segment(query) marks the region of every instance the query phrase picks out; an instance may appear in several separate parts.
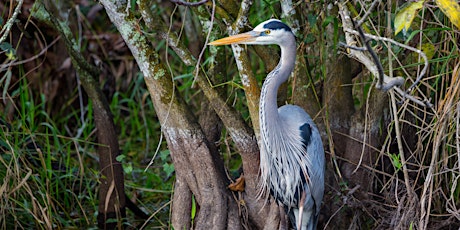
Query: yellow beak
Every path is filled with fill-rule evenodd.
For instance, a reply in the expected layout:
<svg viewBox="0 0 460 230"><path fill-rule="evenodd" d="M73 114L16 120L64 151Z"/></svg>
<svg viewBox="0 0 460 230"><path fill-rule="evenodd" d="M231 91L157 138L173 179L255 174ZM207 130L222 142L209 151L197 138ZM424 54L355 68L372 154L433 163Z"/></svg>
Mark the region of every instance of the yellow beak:
<svg viewBox="0 0 460 230"><path fill-rule="evenodd" d="M258 34L251 31L250 32L239 34L231 36L225 38L219 39L215 41L208 43L208 45L218 46L219 45L238 44L240 44L254 41L256 39L257 35Z"/></svg>

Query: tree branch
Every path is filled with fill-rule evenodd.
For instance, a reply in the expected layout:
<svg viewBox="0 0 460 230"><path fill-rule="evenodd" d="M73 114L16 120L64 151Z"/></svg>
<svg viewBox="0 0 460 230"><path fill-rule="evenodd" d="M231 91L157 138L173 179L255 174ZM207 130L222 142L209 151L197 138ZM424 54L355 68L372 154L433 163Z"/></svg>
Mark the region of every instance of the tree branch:
<svg viewBox="0 0 460 230"><path fill-rule="evenodd" d="M251 218L259 227L263 226L263 209L269 206L264 206L264 201L260 201L256 199L257 194L257 190L259 167L259 149L253 131L245 122L240 113L226 103L209 79L200 71L194 70L198 72L195 77L195 81L199 86L208 100L210 105L219 116L236 146L242 158L244 174L246 179L245 196L245 202L248 207ZM159 38L167 40L169 45L182 60L187 65L192 66L196 66L197 62L186 47L179 39L175 33L169 31L159 18L152 14L146 9L143 13L144 20L148 28L156 32Z"/></svg>
<svg viewBox="0 0 460 230"><path fill-rule="evenodd" d="M380 4L380 0L374 0L369 8L365 14L356 24L356 28L361 27L361 26L367 18L372 12L375 7L376 7L379 2Z"/></svg>
<svg viewBox="0 0 460 230"><path fill-rule="evenodd" d="M0 39L0 43L4 42L5 41L7 36L8 36L12 26L14 23L16 19L18 14L20 13L24 0L18 0L18 3L14 11L12 16L8 20L5 24L0 32L0 34L3 34Z"/></svg>
<svg viewBox="0 0 460 230"><path fill-rule="evenodd" d="M351 23L355 24L355 29L359 30L358 31L359 36L361 39L367 50L371 56L377 68L378 75L378 82L376 86L377 89L381 89L384 85L383 78L384 80L384 73L382 65L378 57L375 52L369 44L370 40L365 36L361 26L361 23L363 22L356 24L353 19ZM374 3L373 6L375 5Z"/></svg>
<svg viewBox="0 0 460 230"><path fill-rule="evenodd" d="M254 140L254 132L249 128L244 120L238 112L233 108L227 105L225 101L220 97L218 92L214 88L210 81L200 72L199 72L195 79L212 106L228 130L239 151L242 156L248 156L258 152L258 148L256 143L251 143L250 140ZM168 30L160 18L155 18L157 17L146 9L141 11L147 27L156 32L161 39L167 40L169 45L187 66L197 66L197 61L190 52L180 40L175 33L168 31Z"/></svg>
<svg viewBox="0 0 460 230"><path fill-rule="evenodd" d="M364 36L376 40L386 41L410 50L419 54L425 61L425 65L421 72L412 85L408 89L406 93L398 87L403 85L405 80L401 77L390 77L386 75L383 75L383 85L379 88L385 91L389 90L393 88L399 94L404 98L406 98L420 105L431 107L431 103L428 101L423 101L416 98L407 94L415 85L419 83L420 79L425 75L428 65L428 60L426 56L423 52L419 50L397 42L391 39L386 38L368 34L364 34ZM339 9L339 13L342 19L343 31L345 32L346 44L356 44L356 40L350 35L358 35L359 37L359 32L352 29L353 27L353 23L348 10L342 3L338 3ZM368 70L375 76L379 76L379 72L378 68L374 62L365 54L354 49L350 49L349 55L365 65Z"/></svg>
<svg viewBox="0 0 460 230"><path fill-rule="evenodd" d="M229 221L238 221L238 212L236 204L229 202L230 194L226 187L226 179L222 159L214 157L209 144L194 116L183 99L176 92L176 88L168 69L161 63L157 52L145 35L139 29L138 19L129 15L124 11L126 7L118 1L112 0L101 0L109 18L117 28L133 55L142 72L151 97L158 118L161 124L162 131L165 136L176 170L177 177L185 181L200 207L193 225L201 229L228 229L230 223L240 226L242 224ZM141 15L148 15L147 9L151 8L151 1L144 0L137 1ZM186 223L177 223L181 226Z"/></svg>

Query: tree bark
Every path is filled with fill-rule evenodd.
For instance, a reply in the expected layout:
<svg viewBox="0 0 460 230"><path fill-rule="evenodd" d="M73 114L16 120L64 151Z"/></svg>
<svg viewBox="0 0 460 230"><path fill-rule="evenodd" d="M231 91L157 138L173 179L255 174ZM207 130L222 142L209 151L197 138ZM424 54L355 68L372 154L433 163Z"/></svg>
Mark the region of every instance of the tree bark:
<svg viewBox="0 0 460 230"><path fill-rule="evenodd" d="M210 145L192 113L187 109L187 105L177 93L168 70L161 64L154 48L147 40L144 34L136 29L139 26L137 20L126 14L124 5L117 1L103 0L103 4L110 19L118 29L140 67L152 99L159 120L162 125L162 131L166 138L173 162L175 166L177 180L183 180L195 197L199 210L195 218L194 227L198 229L239 229L241 225L239 220L237 206L232 202L230 194L226 187L225 174L223 170L223 163L218 154L212 151ZM149 14L144 10L149 9L149 1L138 1L139 8L144 16ZM172 223L178 230L188 226L186 223ZM178 189L183 190L182 184ZM181 195L175 192L174 196ZM175 201L183 199L174 198Z"/></svg>
<svg viewBox="0 0 460 230"><path fill-rule="evenodd" d="M208 79L200 72L196 75L195 80L203 92L208 101L203 104L209 103L224 125L235 144L242 158L245 183L245 189L239 202L241 209L247 209L250 223L258 228L263 228L268 214L270 210L270 205L266 204L264 200L257 199L258 191L259 153L257 142L253 131L246 123L238 112L233 108L227 105L224 97L225 93L219 93L218 89L212 85L212 81ZM190 53L180 41L174 33L167 31L160 18L146 11L143 15L146 25L157 33L158 38L163 39L167 39L170 46L187 66L196 66L196 61ZM217 70L217 68L222 69L226 66L227 60L222 58L223 55L216 55L214 64L212 64L210 73L208 73L208 77L224 75L223 70ZM208 140L215 140L216 131L210 131L215 127L209 127L217 124L212 123L209 118L204 122L200 122ZM215 83L217 84L225 82L226 81L219 81Z"/></svg>

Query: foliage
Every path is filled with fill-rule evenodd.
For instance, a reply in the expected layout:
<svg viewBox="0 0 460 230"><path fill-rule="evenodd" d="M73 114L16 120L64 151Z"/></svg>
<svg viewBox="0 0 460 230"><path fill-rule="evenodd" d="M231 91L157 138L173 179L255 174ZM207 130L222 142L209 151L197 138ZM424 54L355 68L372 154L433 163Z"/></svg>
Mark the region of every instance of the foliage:
<svg viewBox="0 0 460 230"><path fill-rule="evenodd" d="M398 6L395 0L380 5L363 25L365 32L378 36L384 35L403 44L420 49L427 55L429 66L428 73L409 95L421 100L431 100L433 108L425 107L403 97L388 94L377 123L363 123L365 135L376 129L377 135L360 138L358 155L369 146L378 154L368 165L355 162L353 166L370 172L369 184L372 190L364 196L357 195L351 179L342 177L343 169L335 165L334 160L343 164L351 159L343 159L332 136L340 132L331 130L335 118L321 115L329 103L321 93L327 80L333 77L328 73L330 53L347 53L337 42L344 40L341 22L335 11L329 11L326 3L316 5L299 2L294 5L301 20L299 35L299 55L305 59L305 76L309 81L308 87L316 93L313 101L321 107L315 112L325 134L329 164L328 197L324 202L338 205L325 209L334 212L323 214L322 226L331 227L342 216L350 221L362 218L362 222L346 223L352 226L360 225L370 228L395 228L416 229L435 228L440 223L458 223L460 188L458 167L459 163L460 72L458 8L454 1L435 1L437 5L431 5L425 1L411 2L404 7ZM97 192L100 175L97 169L96 140L92 105L81 88L62 45L47 26L32 24L25 6L6 41L0 43L0 93L0 229L91 228L96 222L98 198ZM125 44L97 3L82 2L73 7L67 19L81 45L80 50L90 61L98 64L102 73L99 80L109 101L117 128L121 154L118 159L124 166L126 192L130 198L152 216L148 227L168 228L170 224L170 204L176 171L169 150L162 136L160 124L142 75ZM177 90L176 97L182 97L197 118L206 111L203 102L207 100L200 87L196 85L195 66L187 65L176 52L169 48L166 40L157 39L155 33L141 23L139 30L152 37L151 41L171 75ZM200 51L206 35L202 27L207 26L211 8L211 3L194 8L178 7L169 2L152 2L151 8L190 49ZM243 84L229 47L216 50L205 50L200 68L209 73L213 70L215 60L221 58L224 71L207 80L216 88L227 103L235 108L249 124L251 119ZM424 64L420 55L385 41L372 41L387 75L404 77L406 88L415 80ZM376 91L373 82L374 77L364 71L350 81L354 109L369 118L373 112L372 101ZM228 131L224 129L216 143L231 181L241 174L243 161ZM271 17L282 18L279 1L255 1L249 13L249 25L255 25ZM249 61L258 83L262 82L273 55L261 60L258 48L248 48ZM233 17L231 13L218 6L212 37L216 38L225 36L226 26L223 21ZM301 91L306 85L297 86L300 77L296 76L286 90L284 101L308 101ZM350 9L357 18L371 5L368 1L358 1ZM15 5L0 3L1 14L10 17ZM190 218L193 222L201 209L193 196ZM132 17L141 18L135 1L130 1ZM127 223L134 226L145 222L130 214ZM196 24L191 31L185 24L190 16ZM350 133L340 133L342 139L353 139ZM0 19L2 27L8 19ZM380 137L382 142L370 142Z"/></svg>
<svg viewBox="0 0 460 230"><path fill-rule="evenodd" d="M1 210L0 229L10 229L16 227L28 229L33 228L85 228L92 227L95 222L97 206L97 185L99 174L96 170L98 156L94 154L96 145L93 134L94 126L91 117L92 112L91 103L80 109L74 108L62 119L53 119L47 111L47 103L44 95L34 95L31 90L20 90L17 96L22 103L15 105L18 119L10 123L5 121L6 117L1 117L0 147L0 174L3 182ZM152 113L151 109L133 110L125 111L134 105L137 109L141 109L139 101L143 89L132 84L128 89L128 93L115 94L111 105L118 127L122 130L120 137L125 155L124 164L131 165L132 171L125 171L127 191L130 195L142 199L144 207L152 213L164 205L163 201L168 200L171 189L171 179L161 167L161 163L167 164L171 161L166 154L148 170L143 171L152 155L152 150L158 145L157 138L148 138L158 132L158 126L146 120L147 126L140 124L140 120ZM161 212L163 217L155 217L158 224L166 225L169 211L164 208ZM27 89L29 82L23 77L19 88ZM72 133L80 134L80 137L71 137ZM72 93L77 96L77 91Z"/></svg>
<svg viewBox="0 0 460 230"><path fill-rule="evenodd" d="M412 22L417 14L418 10L422 8L424 1L419 1L417 2L412 2L398 12L395 17L394 28L395 26L395 35L399 33L402 29L405 35L407 33L405 32L409 29Z"/></svg>
<svg viewBox="0 0 460 230"><path fill-rule="evenodd" d="M460 27L460 6L458 2L459 1L449 0L436 0L435 2L442 11L459 30Z"/></svg>

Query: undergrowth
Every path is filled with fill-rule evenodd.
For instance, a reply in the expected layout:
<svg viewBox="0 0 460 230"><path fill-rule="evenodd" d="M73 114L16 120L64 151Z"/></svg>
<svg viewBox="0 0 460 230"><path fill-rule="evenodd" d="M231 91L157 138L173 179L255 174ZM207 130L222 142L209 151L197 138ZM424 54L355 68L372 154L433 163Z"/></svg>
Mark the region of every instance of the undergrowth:
<svg viewBox="0 0 460 230"><path fill-rule="evenodd" d="M94 229L97 215L99 174L98 169L97 143L92 105L78 85L78 78L68 62L62 44L56 43L56 48L46 47L56 38L46 34L48 28L32 24L25 11L21 19L28 27L13 30L8 45L2 43L0 89L0 229ZM447 26L449 22L435 6L428 5L416 20L424 28L409 30L407 36L399 35L393 38L399 42L422 49L429 54L429 73L410 94L422 100L430 100L434 107L425 107L391 94L380 126L376 127L384 138L380 146L370 146L378 153L373 165L360 165L374 176L371 182L375 193L367 194L369 199L344 203L337 212L360 205L369 218L362 226L385 229L389 226L410 229L423 225L423 219L430 217L429 229L439 224L447 228L460 220L460 80L459 31ZM104 14L97 15L96 23L85 17L93 5L81 7L80 17L78 33L83 43L81 53L90 53L89 59L95 63L100 63L103 74L99 80L109 101L117 131L121 154L117 160L123 163L126 195L150 216L149 227L168 229L170 224L170 204L175 173L169 152L162 136L160 126L142 75L137 73L135 62ZM186 67L172 51L166 49L165 41L153 41L172 74L178 90L192 108L200 108L201 92L194 87L193 67ZM387 57L379 53L387 73L405 77L407 86L411 85L423 65L418 56L396 46L373 41L372 46L385 53L393 53ZM243 92L237 85L242 85L235 70L229 70L231 77L222 85L228 94L227 99L248 121L249 117ZM230 178L235 178L240 174L241 160L223 130L220 146ZM373 76L355 78L353 83L354 103L357 109L364 107L373 89ZM324 79L326 63L321 62L325 53L318 55L315 50L307 50L313 54L304 53L315 79ZM258 22L277 11L277 1L256 3L249 21ZM302 42L315 44L315 36L326 37L315 33L321 20L310 12L306 17L311 30ZM368 26L373 34L385 34L386 18L375 12ZM173 23L178 16L169 8L156 9ZM128 211L127 224L134 227L144 223ZM264 62L254 68L260 82L266 74ZM29 61L23 65L9 66L15 56ZM343 179L338 194L352 193ZM2 4L2 14L6 15L14 7ZM338 34L339 22L329 15L329 20L334 22ZM253 54L251 63L257 63L259 57ZM43 50L48 54L35 56ZM339 201L340 196L329 192ZM324 22L322 26L326 27L330 22ZM358 1L365 7L365 1ZM414 35L419 37L414 43ZM14 53L19 49L24 53Z"/></svg>
<svg viewBox="0 0 460 230"><path fill-rule="evenodd" d="M8 95L9 104L14 110L14 118L8 123L4 113L0 118L0 176L2 180L0 188L0 229L53 229L72 228L85 229L93 227L96 222L98 201L97 192L99 176L96 150L97 146L92 118L92 106L90 102L82 108L72 108L65 119L52 119L53 116L48 113L49 106L44 95L35 95L31 90L27 90L28 82L26 78L22 78L19 88L17 95ZM152 226L167 226L169 218L169 206L167 205L172 189L173 168L165 169L170 163L169 152L163 151L151 167L146 168L158 145L159 137L159 125L147 117L154 117L149 97L143 85L142 75L137 77L128 88L128 93L117 92L113 95L111 106L116 124L119 129L119 137L122 154L120 160L124 164L126 191L127 195L148 213L155 213ZM129 214L129 224L136 224L135 217ZM19 103L14 102L13 99L18 99Z"/></svg>

